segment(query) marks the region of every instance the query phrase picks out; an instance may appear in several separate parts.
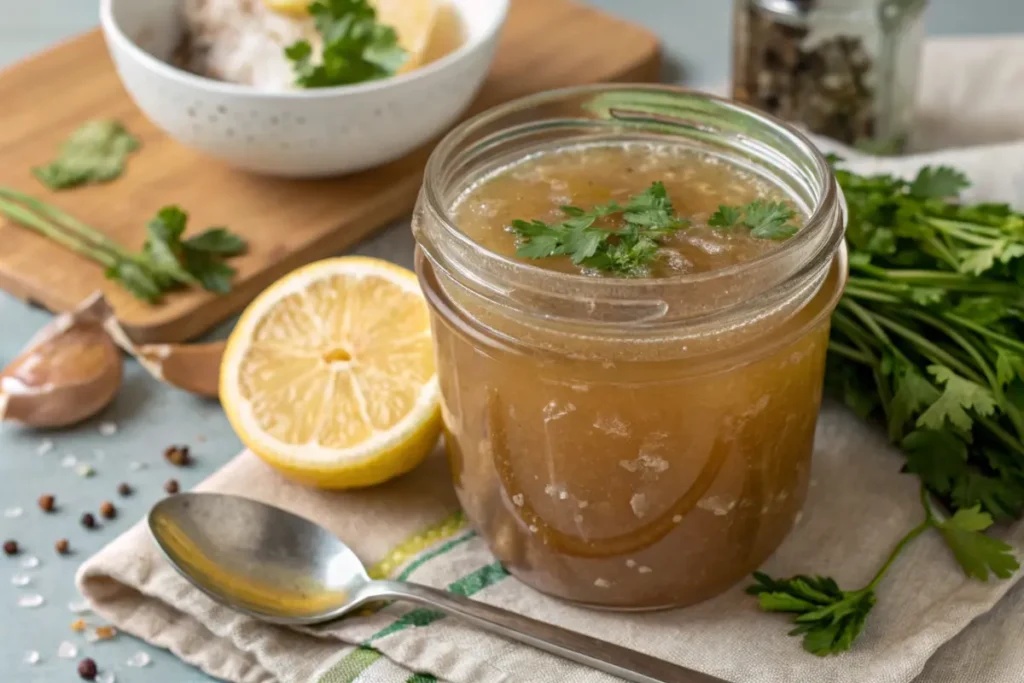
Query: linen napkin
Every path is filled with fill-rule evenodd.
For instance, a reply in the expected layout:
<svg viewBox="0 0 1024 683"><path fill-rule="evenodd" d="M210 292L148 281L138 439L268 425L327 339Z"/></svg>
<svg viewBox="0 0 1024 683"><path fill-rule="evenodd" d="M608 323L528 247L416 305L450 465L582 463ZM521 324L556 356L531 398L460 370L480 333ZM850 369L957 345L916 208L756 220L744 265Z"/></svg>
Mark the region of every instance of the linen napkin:
<svg viewBox="0 0 1024 683"><path fill-rule="evenodd" d="M803 652L784 617L762 613L740 585L705 603L684 609L645 614L619 614L579 609L540 595L506 575L460 514L440 451L409 475L372 490L338 493L308 490L283 479L249 453L243 453L198 488L247 495L319 521L348 543L377 577L395 577L444 588L741 683L951 683L965 681L1016 683L1024 679L1024 655L1015 648L1024 632L1024 585L1014 588L1018 578L983 583L966 579L939 538L930 533L913 544L879 588L879 602L852 652L822 660ZM237 683L420 683L436 678L454 683L602 683L613 678L474 630L435 612L398 603L324 627L299 631L263 624L218 606L181 579L159 555L141 522L83 565L78 575L79 588L99 613L123 630L165 648L214 676ZM825 404L817 429L811 487L801 520L764 569L773 574L824 573L851 587L865 584L901 535L921 519L916 480L898 474L903 459L877 427L860 422L841 406ZM1003 39L992 43L943 41L929 46L922 98L922 122L914 143L930 149L944 136L944 121L971 120L969 128L954 126L958 143L1024 137L1024 128L1009 113L1020 108L1015 93L1024 93L1024 40ZM851 169L912 174L923 164L948 163L964 170L975 182L974 197L1024 204L1024 146L1023 142L963 149L895 159L876 159L847 154ZM1002 531L1019 554L1024 548L1024 524ZM977 85L980 80L999 83L1002 99Z"/></svg>

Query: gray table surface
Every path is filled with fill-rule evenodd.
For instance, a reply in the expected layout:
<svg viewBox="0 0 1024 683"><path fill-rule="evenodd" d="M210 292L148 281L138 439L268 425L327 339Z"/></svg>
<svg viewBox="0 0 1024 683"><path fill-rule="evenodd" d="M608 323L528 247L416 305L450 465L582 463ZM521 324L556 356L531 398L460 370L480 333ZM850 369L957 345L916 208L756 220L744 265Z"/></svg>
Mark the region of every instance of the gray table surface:
<svg viewBox="0 0 1024 683"><path fill-rule="evenodd" d="M15 538L25 548L20 558L0 560L0 679L7 681L42 683L76 680L75 661L56 656L62 640L77 644L82 656L91 656L125 683L190 683L209 679L167 654L124 636L110 642L88 645L68 627L76 617L67 606L77 598L71 579L78 564L136 521L162 493L161 486L170 476L179 479L184 488L195 484L233 456L240 446L217 404L198 400L154 383L135 363L128 363L124 387L113 406L94 421L72 430L44 434L7 427L0 431L0 539ZM665 73L671 79L681 74L694 87L713 87L726 81L728 69L729 2L725 0L592 0L598 6L648 25L663 39L671 66ZM83 0L0 0L0 68L96 24L96 3ZM1017 0L934 0L927 16L931 34L1024 33L1024 4ZM14 358L22 343L51 317L0 292L0 364ZM400 223L360 247L358 251L410 265L412 250L407 224ZM78 524L79 515L110 499L120 507L120 517L89 532ZM182 471L162 461L162 448L171 443L190 443L197 458L196 466ZM85 479L61 464L68 454L93 465L96 475ZM57 495L59 508L55 515L43 515L35 501L43 493ZM141 650L150 653L153 664L142 670L125 667L126 660ZM52 548L57 538L68 538L75 551L70 557L58 557ZM42 595L46 603L35 609L19 608L18 599L27 595ZM119 500L114 489L125 480L138 490L131 498ZM112 421L120 428L114 436L102 436L98 427L102 421ZM30 586L12 586L11 577L21 572L31 575ZM27 572L18 565L29 556L40 558L40 566ZM23 662L26 651L39 651L42 660L32 667ZM55 445L49 453L39 454L40 445L48 438ZM147 469L135 470L132 463L144 463ZM56 100L38 106L60 106Z"/></svg>

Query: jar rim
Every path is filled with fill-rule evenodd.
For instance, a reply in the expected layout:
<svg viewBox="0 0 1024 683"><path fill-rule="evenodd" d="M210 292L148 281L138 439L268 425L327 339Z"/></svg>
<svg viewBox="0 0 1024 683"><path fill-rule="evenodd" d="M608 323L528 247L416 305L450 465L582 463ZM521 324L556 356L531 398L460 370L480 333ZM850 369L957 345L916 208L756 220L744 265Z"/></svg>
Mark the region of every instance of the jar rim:
<svg viewBox="0 0 1024 683"><path fill-rule="evenodd" d="M693 95L720 103L730 109L742 113L782 131L813 159L819 173L827 177L831 175L831 169L826 159L807 136L775 117L749 106L718 96L667 84L590 84L547 91L523 97L494 107L474 116L452 129L431 153L426 166L423 189L425 199L433 212L451 226L457 238L470 242L496 260L512 266L534 271L552 279L579 283L596 284L606 282L614 286L649 284L650 280L638 278L605 277L597 278L577 273L565 273L554 271L500 254L474 242L460 230L455 227L450 205L444 201L439 182L442 167L455 147L476 132L512 113L571 97L614 90L642 92L647 91ZM832 183L826 186L825 195L821 197L800 230L777 249L751 260L712 270L657 278L659 283L692 282L736 274L753 264L778 260L813 237L807 226L822 224L830 202L835 201L839 189Z"/></svg>
<svg viewBox="0 0 1024 683"><path fill-rule="evenodd" d="M564 299L584 296L595 301L616 301L622 304L664 296L667 290L708 287L763 272L776 278L766 284L773 290L789 281L805 279L814 271L822 278L842 239L844 203L828 162L807 136L771 115L728 99L676 86L660 84L593 84L548 91L510 101L474 116L453 129L433 151L427 163L421 197L414 223L417 239L433 263L446 271L461 270L457 274L498 299L512 290L542 292L544 296ZM460 160L460 150L474 143L478 149L515 139L522 130L501 123L550 107L579 105L581 111L590 104L606 108L601 115L589 118L566 116L539 119L554 126L554 121L604 128L611 137L641 130L641 125L656 125L719 144L725 141L754 160L793 166L793 159L798 158L802 181L812 184L805 198L807 217L802 228L777 248L752 259L713 270L654 278L601 277L553 271L491 250L476 242L456 226L447 171ZM746 309L751 302L748 297L723 306L720 310ZM484 281L499 272L509 286ZM438 236L424 235L426 222L432 225ZM740 133L725 125L726 121L740 126ZM665 104L666 99L676 103L678 111ZM462 257L449 259L447 255L459 253ZM666 316L651 315L667 323ZM643 317L627 322L645 322ZM437 246L437 237L446 244ZM668 297L678 301L688 297Z"/></svg>

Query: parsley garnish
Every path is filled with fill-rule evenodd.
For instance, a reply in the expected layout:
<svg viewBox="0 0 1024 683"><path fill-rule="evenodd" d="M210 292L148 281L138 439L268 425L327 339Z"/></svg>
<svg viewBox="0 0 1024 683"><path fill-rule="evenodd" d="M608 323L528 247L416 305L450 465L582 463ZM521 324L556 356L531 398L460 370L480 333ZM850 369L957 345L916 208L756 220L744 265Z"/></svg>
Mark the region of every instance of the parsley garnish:
<svg viewBox="0 0 1024 683"><path fill-rule="evenodd" d="M353 84L393 76L407 59L407 53L399 46L396 32L393 28L377 23L375 8L366 0L319 0L310 5L308 11L313 16L316 29L324 41L319 63L314 63L314 47L306 40L297 41L285 49L285 55L292 62L296 75L296 85L305 88L318 88Z"/></svg>
<svg viewBox="0 0 1024 683"><path fill-rule="evenodd" d="M656 181L644 192L634 196L623 206L614 201L585 210L574 206L564 206L560 209L566 217L564 221L548 223L538 220L513 220L510 227L522 240L517 250L517 256L534 259L563 255L570 257L574 264L623 276L640 276L646 274L657 253L662 240L676 231L688 226L689 222L675 215L673 206L662 183ZM598 219L614 215L622 217L623 227L615 229L595 226Z"/></svg>
<svg viewBox="0 0 1024 683"><path fill-rule="evenodd" d="M966 575L981 580L1009 577L1019 566L1008 545L983 533L996 521L1016 519L1024 512L1024 323L1024 216L1001 203L960 204L955 196L968 185L965 176L954 169L926 167L910 181L887 175L862 176L842 169L835 171L847 201L850 274L843 297L833 316L826 377L828 388L860 416L877 418L887 426L890 439L906 453L905 471L921 479L925 521L904 537L873 581L859 591L841 591L831 579L798 577L780 582L758 574L753 589L765 610L794 612L807 650L825 655L850 648L875 600L874 589L899 554L915 537L929 530L938 531ZM943 517L938 507L951 511Z"/></svg>
<svg viewBox="0 0 1024 683"><path fill-rule="evenodd" d="M754 572L755 584L747 588L747 592L758 597L761 608L766 611L794 614L795 627L789 634L802 636L804 649L821 657L849 650L861 631L870 612L877 600L875 590L904 548L918 536L931 529L938 530L966 575L985 582L991 575L1001 578L1008 578L1019 566L1008 544L980 533L992 526L992 517L978 506L960 509L951 517L943 518L933 507L927 490L922 486L921 501L925 511L925 519L899 541L875 576L862 588L850 591L842 590L832 578L800 575L788 579L776 580L761 572Z"/></svg>
<svg viewBox="0 0 1024 683"><path fill-rule="evenodd" d="M100 183L112 181L123 173L128 155L138 149L141 144L119 122L112 120L96 120L88 122L75 131L62 145L58 159L45 166L33 168L33 173L41 183L54 190L66 189L89 183Z"/></svg>
<svg viewBox="0 0 1024 683"><path fill-rule="evenodd" d="M708 219L708 226L718 229L731 229L741 226L748 228L752 237L759 239L784 240L790 237L797 232L798 228L789 222L795 216L795 212L783 202L770 202L762 200L756 200L741 207L722 205Z"/></svg>
<svg viewBox="0 0 1024 683"><path fill-rule="evenodd" d="M225 258L243 253L246 248L245 240L222 227L214 227L187 239L183 238L188 218L187 214L176 206L164 207L146 226L147 236L141 253L132 253L99 231L54 206L9 188L0 188L0 214L77 252L104 266L107 278L116 282L138 298L152 303L159 301L164 293L180 286L196 286L218 293L229 292L235 270L224 262Z"/></svg>

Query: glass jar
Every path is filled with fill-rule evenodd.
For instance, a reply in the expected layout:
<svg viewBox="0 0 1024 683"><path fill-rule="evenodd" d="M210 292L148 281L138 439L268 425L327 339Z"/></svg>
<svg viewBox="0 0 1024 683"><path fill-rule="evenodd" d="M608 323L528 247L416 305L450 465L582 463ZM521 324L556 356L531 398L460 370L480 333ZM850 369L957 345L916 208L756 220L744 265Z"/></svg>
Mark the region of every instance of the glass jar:
<svg viewBox="0 0 1024 683"><path fill-rule="evenodd" d="M846 278L842 199L827 163L806 139L786 125L742 105L666 86L595 86L543 93L486 111L452 131L431 154L413 221L419 278L430 305L448 453L460 503L497 558L518 578L542 592L583 604L617 609L650 609L689 604L712 596L744 577L777 547L794 522L805 496L831 314ZM778 184L809 217L802 230L769 255L721 270L656 279L606 278L556 272L484 249L466 236L452 218L452 207L469 187L493 170L543 150L595 141L670 142L744 166Z"/></svg>
<svg viewBox="0 0 1024 683"><path fill-rule="evenodd" d="M872 153L893 154L902 150L910 133L924 32L923 15L927 0L736 0L734 20L733 97L786 120L805 126L809 130Z"/></svg>

